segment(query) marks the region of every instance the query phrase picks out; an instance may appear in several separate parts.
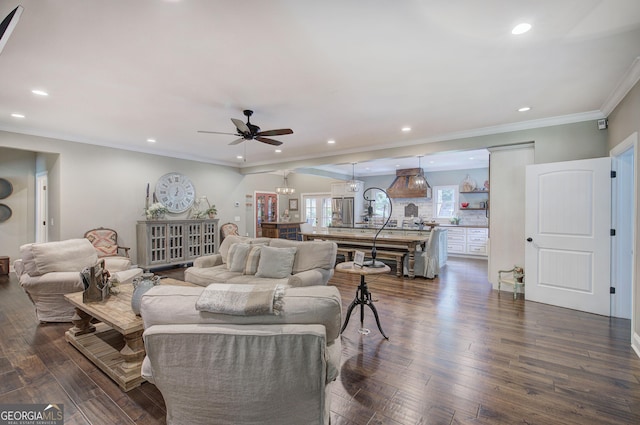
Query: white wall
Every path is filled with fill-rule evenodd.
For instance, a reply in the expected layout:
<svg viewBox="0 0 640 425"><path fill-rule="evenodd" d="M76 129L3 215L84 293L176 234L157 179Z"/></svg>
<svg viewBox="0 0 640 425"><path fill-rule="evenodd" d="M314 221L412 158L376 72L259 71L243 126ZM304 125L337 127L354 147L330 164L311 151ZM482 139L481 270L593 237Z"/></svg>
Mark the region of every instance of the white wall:
<svg viewBox="0 0 640 425"><path fill-rule="evenodd" d="M497 271L511 269L514 265L524 266L525 260L525 176L526 166L534 162L534 151L533 146L521 147L492 149L490 159L490 179L491 183L490 202L490 225L488 279L497 290Z"/></svg>
<svg viewBox="0 0 640 425"><path fill-rule="evenodd" d="M19 246L24 243L25 238L32 240L35 236L34 231L35 215L34 217L35 188L36 154L32 152L0 147L0 177L4 178L11 182L13 187L13 193L7 198L0 200L0 203L7 205L12 211L12 216L6 221L0 223L0 255L8 255L12 263L18 256Z"/></svg>
<svg viewBox="0 0 640 425"><path fill-rule="evenodd" d="M282 183L282 176L273 174L242 174L235 168L208 164L49 138L0 131L0 147L35 152L49 173L50 195L50 241L82 236L86 230L100 226L115 228L119 233L121 244L131 246L135 258L135 222L143 218L144 200L147 182L153 186L161 175L174 171L183 172L193 180L199 196L205 194L218 208L218 216L221 222L232 221L240 215L239 227L242 233L253 233L249 226L252 221L248 216L253 210L246 206L246 195L257 191L271 191ZM586 122L559 126L417 145L373 153L377 155L406 153L411 154L422 154L450 149L470 149L535 140L536 162L578 159L607 155L606 132L598 132L596 122ZM13 233L14 239L8 237L10 226L0 225L0 254L16 258L20 244L34 241L33 218L27 218L27 228ZM308 176L304 177L293 174L289 182L296 187L298 193L312 192L330 191L330 179ZM0 159L2 169L19 168L10 157L3 155ZM373 181L365 186L379 185L386 189L394 176L386 176L387 183ZM20 216L33 213L26 204L13 213ZM350 154L334 157L335 162L350 162ZM282 164L268 168L294 168ZM332 158L324 158L328 164Z"/></svg>
<svg viewBox="0 0 640 425"><path fill-rule="evenodd" d="M282 180L275 175L244 176L233 168L59 140L5 132L0 132L0 162L0 174L9 175L19 192L11 201L16 203L14 215L10 220L0 225L0 253L11 256L12 260L18 258L19 246L34 241L33 203L35 187L36 157L41 159L37 168L47 168L49 172L50 206L50 240L57 240L82 237L86 230L101 226L117 229L119 235L119 244L132 247L132 258L137 258L135 229L136 221L144 219L145 194L147 183L153 188L158 178L166 173L175 171L185 173L194 183L198 196L206 195L211 203L217 205L220 222L233 221L239 215L240 232L253 231L245 228L246 214L253 212L245 206L245 194L251 194L255 190L273 190ZM52 154L58 154L58 161L52 160ZM186 213L172 217L186 217Z"/></svg>

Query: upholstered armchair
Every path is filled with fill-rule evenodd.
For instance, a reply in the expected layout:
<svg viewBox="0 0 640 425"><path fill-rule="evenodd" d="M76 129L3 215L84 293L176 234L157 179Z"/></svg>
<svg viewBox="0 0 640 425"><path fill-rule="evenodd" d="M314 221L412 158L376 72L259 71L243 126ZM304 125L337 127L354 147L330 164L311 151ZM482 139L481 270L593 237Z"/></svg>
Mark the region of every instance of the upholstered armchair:
<svg viewBox="0 0 640 425"><path fill-rule="evenodd" d="M234 235L239 236L238 227L235 223L229 223L222 224L220 228L221 240L222 242L226 237L230 235Z"/></svg>
<svg viewBox="0 0 640 425"><path fill-rule="evenodd" d="M41 322L70 322L76 310L63 296L68 293L84 291L84 286L80 273L84 268L96 265L99 260L97 252L89 241L83 238L52 242L26 244L20 247L21 258L14 262L15 271L21 285L35 306L37 319ZM142 268L131 269L131 260L125 257L103 257L106 270L110 272L111 276L122 283L130 282L134 277L142 273Z"/></svg>
<svg viewBox="0 0 640 425"><path fill-rule="evenodd" d="M122 256L129 258L129 252L130 248L118 245L118 238L116 230L101 227L87 231L84 235L84 237L89 240L96 250L99 258L103 257Z"/></svg>

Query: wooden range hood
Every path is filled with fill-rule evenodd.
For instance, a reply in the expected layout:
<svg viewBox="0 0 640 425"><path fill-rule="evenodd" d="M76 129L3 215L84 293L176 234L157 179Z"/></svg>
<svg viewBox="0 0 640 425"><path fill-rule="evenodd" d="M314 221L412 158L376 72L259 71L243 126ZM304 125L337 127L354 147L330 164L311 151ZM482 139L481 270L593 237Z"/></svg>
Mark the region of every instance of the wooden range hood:
<svg viewBox="0 0 640 425"><path fill-rule="evenodd" d="M425 188L418 188L415 183L415 179L418 174L423 174L422 168L412 168L410 169L406 169L396 170L396 178L387 190L387 192L390 198L417 198L422 197L431 198L431 188L428 183Z"/></svg>

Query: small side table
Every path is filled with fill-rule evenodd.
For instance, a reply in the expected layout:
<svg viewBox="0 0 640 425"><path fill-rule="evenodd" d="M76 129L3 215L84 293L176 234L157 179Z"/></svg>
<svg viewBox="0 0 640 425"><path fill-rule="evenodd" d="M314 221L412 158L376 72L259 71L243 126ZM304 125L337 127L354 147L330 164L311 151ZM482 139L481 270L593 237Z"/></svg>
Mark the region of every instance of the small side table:
<svg viewBox="0 0 640 425"><path fill-rule="evenodd" d="M0 256L0 275L7 275L9 274L10 264L10 257L6 256Z"/></svg>
<svg viewBox="0 0 640 425"><path fill-rule="evenodd" d="M372 299L365 280L365 276L370 275L388 273L390 272L390 267L386 265L374 268L370 267L356 267L352 261L340 263L336 266L335 271L338 272L360 275L360 283L356 292L356 296L348 308L346 315L345 321L340 332L342 333L346 327L348 323L353 310L357 305L361 305L360 314L361 327L358 332L365 335L369 334L370 330L364 327L364 305L366 305L372 310L379 330L385 339L389 339L382 330L377 310L373 303Z"/></svg>

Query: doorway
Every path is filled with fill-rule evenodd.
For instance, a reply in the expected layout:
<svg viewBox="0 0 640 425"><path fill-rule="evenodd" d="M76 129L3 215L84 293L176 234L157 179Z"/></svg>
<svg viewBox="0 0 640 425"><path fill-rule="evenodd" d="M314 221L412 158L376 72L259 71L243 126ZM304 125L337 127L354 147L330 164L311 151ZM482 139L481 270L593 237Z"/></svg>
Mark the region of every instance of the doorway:
<svg viewBox="0 0 640 425"><path fill-rule="evenodd" d="M616 173L616 177L613 181L612 194L612 227L616 233L612 240L612 260L611 286L615 292L611 297L611 316L619 318L632 319L633 298L632 293L634 269L634 250L636 234L635 225L635 207L636 203L635 176L635 163L637 139L637 134L634 134L615 147L610 154L612 158L612 168Z"/></svg>
<svg viewBox="0 0 640 425"><path fill-rule="evenodd" d="M48 183L48 176L47 172L41 172L36 174L36 182L35 217L36 221L35 226L35 242L48 242L48 193L47 189Z"/></svg>

